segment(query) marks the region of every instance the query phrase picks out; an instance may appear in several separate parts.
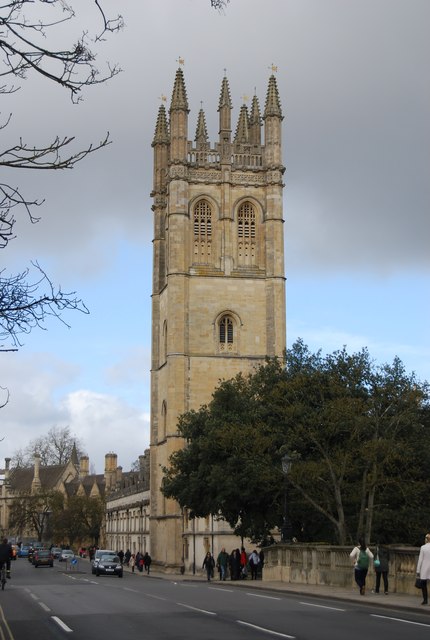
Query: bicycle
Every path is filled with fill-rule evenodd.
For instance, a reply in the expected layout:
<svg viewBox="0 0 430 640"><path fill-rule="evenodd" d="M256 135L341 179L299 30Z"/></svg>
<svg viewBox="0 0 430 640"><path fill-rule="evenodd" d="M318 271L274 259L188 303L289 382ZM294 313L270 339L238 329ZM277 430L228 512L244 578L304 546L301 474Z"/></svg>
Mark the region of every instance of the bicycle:
<svg viewBox="0 0 430 640"><path fill-rule="evenodd" d="M1 589L4 590L6 582L7 582L6 575L6 564L3 564L2 568L1 569L1 575L0 579L1 583Z"/></svg>

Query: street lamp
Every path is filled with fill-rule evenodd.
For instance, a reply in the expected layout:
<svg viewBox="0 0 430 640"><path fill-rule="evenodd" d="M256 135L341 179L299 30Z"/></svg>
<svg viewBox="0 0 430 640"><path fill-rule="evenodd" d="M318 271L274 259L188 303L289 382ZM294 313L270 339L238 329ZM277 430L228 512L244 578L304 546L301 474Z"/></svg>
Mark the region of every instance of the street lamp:
<svg viewBox="0 0 430 640"><path fill-rule="evenodd" d="M290 471L292 463L292 458L286 452L281 460L282 467L282 471L285 477L284 490L284 506L283 523L281 529L281 541L285 543L291 542L291 538L292 530L291 523L288 516L288 483L287 476Z"/></svg>

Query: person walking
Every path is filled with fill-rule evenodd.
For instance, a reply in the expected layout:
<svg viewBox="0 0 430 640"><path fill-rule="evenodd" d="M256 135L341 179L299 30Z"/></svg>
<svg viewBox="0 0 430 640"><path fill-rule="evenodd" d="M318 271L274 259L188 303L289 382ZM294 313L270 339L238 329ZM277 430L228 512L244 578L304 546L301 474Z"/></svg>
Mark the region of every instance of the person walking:
<svg viewBox="0 0 430 640"><path fill-rule="evenodd" d="M134 573L135 569L135 554L131 554L131 556L129 562L129 566L131 566L132 573Z"/></svg>
<svg viewBox="0 0 430 640"><path fill-rule="evenodd" d="M251 571L251 580L257 580L257 578L258 570L260 562L260 558L258 553L255 549L250 555L249 559L249 563Z"/></svg>
<svg viewBox="0 0 430 640"><path fill-rule="evenodd" d="M122 549L121 549L117 554L120 560L121 565L123 565L124 559L124 553Z"/></svg>
<svg viewBox="0 0 430 640"><path fill-rule="evenodd" d="M215 565L215 561L210 551L208 551L204 559L203 563L202 568L206 570L207 576L207 580L210 581L213 576L213 573Z"/></svg>
<svg viewBox="0 0 430 640"><path fill-rule="evenodd" d="M144 567L147 574L149 575L150 571L150 568L152 560L151 557L148 552L145 552L144 556L143 557Z"/></svg>
<svg viewBox="0 0 430 640"><path fill-rule="evenodd" d="M242 579L246 579L247 575L247 569L248 559L246 551L244 547L242 545L240 555L240 575Z"/></svg>
<svg viewBox="0 0 430 640"><path fill-rule="evenodd" d="M354 575L355 581L358 586L360 591L360 595L365 595L365 588L366 578L370 561L373 560L373 554L367 546L363 538L360 538L357 546L351 551L350 556L354 563Z"/></svg>
<svg viewBox="0 0 430 640"><path fill-rule="evenodd" d="M374 591L377 595L380 591L381 576L384 584L384 594L388 595L388 582L389 560L390 556L388 547L377 545L376 550L374 561L374 566L376 577L375 587Z"/></svg>
<svg viewBox="0 0 430 640"><path fill-rule="evenodd" d="M430 533L427 533L425 537L425 544L421 546L416 571L418 576L421 580L421 587L423 598L422 605L428 605L428 590L427 583L430 579Z"/></svg>
<svg viewBox="0 0 430 640"><path fill-rule="evenodd" d="M222 547L217 559L217 567L219 568L220 574L220 580L226 581L227 570L229 559L228 553L226 551L224 547Z"/></svg>

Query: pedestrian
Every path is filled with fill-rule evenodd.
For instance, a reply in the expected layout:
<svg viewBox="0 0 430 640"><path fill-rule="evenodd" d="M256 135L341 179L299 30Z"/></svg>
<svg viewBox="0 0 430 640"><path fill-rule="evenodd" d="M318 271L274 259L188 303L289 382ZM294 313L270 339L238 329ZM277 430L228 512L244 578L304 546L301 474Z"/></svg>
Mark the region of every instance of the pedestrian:
<svg viewBox="0 0 430 640"><path fill-rule="evenodd" d="M229 560L230 576L231 580L236 580L239 578L240 556L240 552L235 549L231 552Z"/></svg>
<svg viewBox="0 0 430 640"><path fill-rule="evenodd" d="M264 563L265 558L263 549L261 549L259 553L260 561L260 567L259 565L260 570L261 578L263 577L263 573Z"/></svg>
<svg viewBox="0 0 430 640"><path fill-rule="evenodd" d="M382 546L377 545L376 550L374 561L374 566L376 577L375 588L374 592L378 594L380 590L380 586L381 578L382 577L384 585L384 594L388 594L388 582L389 560L390 556L389 554L389 550L386 546L380 545Z"/></svg>
<svg viewBox="0 0 430 640"><path fill-rule="evenodd" d="M139 571L140 572L142 572L143 566L143 557L140 552L139 550L136 554L135 559L135 565Z"/></svg>
<svg viewBox="0 0 430 640"><path fill-rule="evenodd" d="M427 533L425 537L425 544L421 546L416 571L418 576L421 580L421 587L423 598L422 605L428 605L428 592L427 583L430 579L430 533Z"/></svg>
<svg viewBox="0 0 430 640"><path fill-rule="evenodd" d="M366 545L364 538L360 538L357 546L351 551L350 556L354 563L354 577L360 591L360 595L365 595L365 584L370 560L373 560L373 554Z"/></svg>
<svg viewBox="0 0 430 640"><path fill-rule="evenodd" d="M229 557L224 547L223 546L217 558L217 567L219 568L220 576L220 580L226 581L228 564L229 562Z"/></svg>
<svg viewBox="0 0 430 640"><path fill-rule="evenodd" d="M250 555L249 559L249 563L251 571L251 579L253 580L257 580L258 569L259 567L260 562L260 558L258 553L255 549Z"/></svg>
<svg viewBox="0 0 430 640"><path fill-rule="evenodd" d="M149 575L150 571L151 561L152 561L151 557L148 552L145 552L144 556L143 557L143 562L146 573Z"/></svg>
<svg viewBox="0 0 430 640"><path fill-rule="evenodd" d="M242 545L240 555L240 576L242 579L246 579L247 575L247 568L248 560L245 548Z"/></svg>
<svg viewBox="0 0 430 640"><path fill-rule="evenodd" d="M123 565L124 557L124 553L122 549L117 553L117 554L120 560L121 565Z"/></svg>
<svg viewBox="0 0 430 640"><path fill-rule="evenodd" d="M207 551L203 563L202 568L206 570L207 576L207 580L210 581L213 576L214 573L215 561L210 551Z"/></svg>
<svg viewBox="0 0 430 640"><path fill-rule="evenodd" d="M130 549L127 549L124 555L124 561L127 567L128 566L129 566L130 559L131 557L131 553Z"/></svg>
<svg viewBox="0 0 430 640"><path fill-rule="evenodd" d="M129 564L129 566L131 566L132 573L134 573L135 569L135 554L131 554Z"/></svg>

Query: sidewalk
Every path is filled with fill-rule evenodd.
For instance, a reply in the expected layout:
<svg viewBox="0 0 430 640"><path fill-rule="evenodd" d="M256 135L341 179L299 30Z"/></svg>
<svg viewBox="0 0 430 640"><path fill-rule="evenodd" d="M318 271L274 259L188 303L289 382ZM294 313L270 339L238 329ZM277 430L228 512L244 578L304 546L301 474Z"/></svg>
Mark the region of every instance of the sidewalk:
<svg viewBox="0 0 430 640"><path fill-rule="evenodd" d="M387 594L382 593L376 594L369 591L365 596L361 596L357 589L345 589L338 587L319 585L307 585L283 583L279 581L245 580L234 581L228 580L222 583L215 578L210 584L214 586L221 585L230 588L252 588L267 592L276 592L289 593L306 597L322 597L345 602L356 602L368 605L382 606L394 611L405 610L412 610L417 613L422 613L430 616L430 605L421 605L422 599L421 591L417 589L415 595L391 593ZM193 575L187 574L167 574L151 570L149 577L145 572L140 572L136 569L132 576L148 580L155 579L163 579L175 582L207 582L206 577L200 574ZM131 574L131 568L124 566L124 571Z"/></svg>

